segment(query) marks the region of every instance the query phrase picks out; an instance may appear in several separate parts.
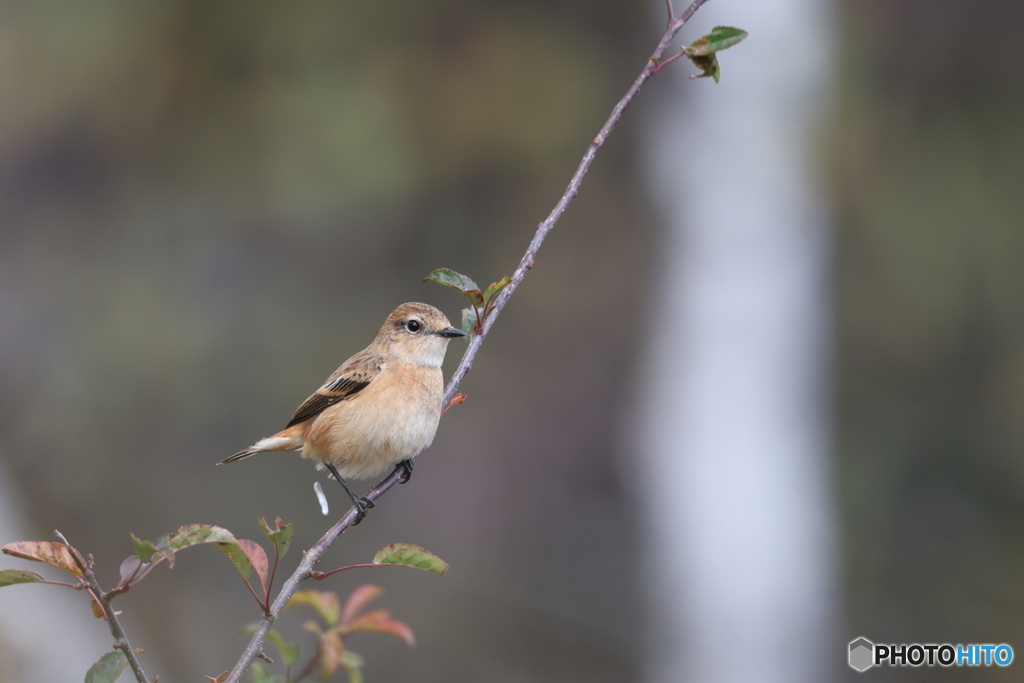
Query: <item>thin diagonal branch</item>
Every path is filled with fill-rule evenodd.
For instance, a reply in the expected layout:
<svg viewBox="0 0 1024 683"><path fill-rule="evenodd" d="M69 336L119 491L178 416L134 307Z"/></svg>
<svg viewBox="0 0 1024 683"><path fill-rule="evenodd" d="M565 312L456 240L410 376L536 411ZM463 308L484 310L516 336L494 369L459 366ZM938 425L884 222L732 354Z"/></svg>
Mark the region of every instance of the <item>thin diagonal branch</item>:
<svg viewBox="0 0 1024 683"><path fill-rule="evenodd" d="M709 0L696 0L677 18L672 20L644 68L623 97L614 107L609 117L589 146L562 196L546 219L540 223L509 284L496 295L494 305L483 321L480 334L472 334L467 349L445 389L442 405L448 405L471 368L479 349L501 311L534 263L536 255L543 242L575 196L597 153L621 118L624 111L647 81L659 70L665 52L679 31L699 8ZM307 552L296 570L284 583L268 614L260 622L248 645L225 683L238 683L241 675L261 652L264 639L281 611L303 580L312 576L312 569L327 548L355 521L357 514L354 506ZM367 492L366 498L373 502L393 487L404 474L404 467L398 466L391 474Z"/></svg>
<svg viewBox="0 0 1024 683"><path fill-rule="evenodd" d="M136 678L139 683L150 683L144 672L123 628L117 618L115 610L111 607L110 603L112 596L105 594L98 582L92 569L91 562L87 562L59 531L55 531L56 536L70 549L71 554L83 575L82 581L86 588L103 611L111 632L115 640L114 647L124 653Z"/></svg>

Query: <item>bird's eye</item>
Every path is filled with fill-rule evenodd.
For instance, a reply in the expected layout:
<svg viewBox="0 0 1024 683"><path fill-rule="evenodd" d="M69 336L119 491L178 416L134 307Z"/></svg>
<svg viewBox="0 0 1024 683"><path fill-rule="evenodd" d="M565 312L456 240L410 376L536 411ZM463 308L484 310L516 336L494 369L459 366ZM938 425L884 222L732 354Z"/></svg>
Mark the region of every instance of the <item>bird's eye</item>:
<svg viewBox="0 0 1024 683"><path fill-rule="evenodd" d="M410 320L407 324L407 329L411 332L415 333L419 331L422 326L420 322L416 320Z"/></svg>

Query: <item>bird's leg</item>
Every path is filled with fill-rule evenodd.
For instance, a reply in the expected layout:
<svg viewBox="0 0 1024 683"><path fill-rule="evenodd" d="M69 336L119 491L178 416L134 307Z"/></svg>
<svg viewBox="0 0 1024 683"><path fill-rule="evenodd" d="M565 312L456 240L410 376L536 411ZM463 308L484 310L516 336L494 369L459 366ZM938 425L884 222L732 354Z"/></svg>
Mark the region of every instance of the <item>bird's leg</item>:
<svg viewBox="0 0 1024 683"><path fill-rule="evenodd" d="M353 525L357 525L366 514L367 509L374 507L374 503L367 498L357 496L344 481L333 465L329 463L325 463L326 466L341 485L349 496L358 511L358 515L356 520Z"/></svg>
<svg viewBox="0 0 1024 683"><path fill-rule="evenodd" d="M402 461L399 464L400 467L404 468L404 472L400 478L398 483L403 484L410 480L413 469L413 461L411 457L407 459Z"/></svg>

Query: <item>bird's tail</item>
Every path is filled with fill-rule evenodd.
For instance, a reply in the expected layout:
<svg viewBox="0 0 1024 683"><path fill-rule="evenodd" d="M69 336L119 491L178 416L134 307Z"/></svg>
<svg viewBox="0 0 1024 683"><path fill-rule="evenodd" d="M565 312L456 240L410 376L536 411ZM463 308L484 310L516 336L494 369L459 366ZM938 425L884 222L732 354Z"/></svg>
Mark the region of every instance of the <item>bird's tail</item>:
<svg viewBox="0 0 1024 683"><path fill-rule="evenodd" d="M256 454L261 451L259 451L250 448L241 451L219 462L218 464L229 464Z"/></svg>
<svg viewBox="0 0 1024 683"><path fill-rule="evenodd" d="M225 459L217 464L228 464L244 459L261 452L272 451L288 451L302 449L304 444L302 436L305 428L305 424L300 424L292 427L260 440L255 444Z"/></svg>

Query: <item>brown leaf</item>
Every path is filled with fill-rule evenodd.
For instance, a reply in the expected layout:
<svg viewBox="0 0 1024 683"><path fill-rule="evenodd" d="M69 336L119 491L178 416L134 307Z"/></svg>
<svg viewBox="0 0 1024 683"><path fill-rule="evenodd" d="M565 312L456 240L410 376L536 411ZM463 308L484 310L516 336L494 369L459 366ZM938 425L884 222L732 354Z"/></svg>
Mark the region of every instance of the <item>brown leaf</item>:
<svg viewBox="0 0 1024 683"><path fill-rule="evenodd" d="M208 676L203 676L212 683L222 683L228 679L229 673L228 671L224 671L224 672L216 677L216 678Z"/></svg>
<svg viewBox="0 0 1024 683"><path fill-rule="evenodd" d="M30 560L44 562L52 565L79 577L83 577L83 573L76 563L70 547L65 544L56 542L43 542L19 541L4 545L2 549L4 553Z"/></svg>
<svg viewBox="0 0 1024 683"><path fill-rule="evenodd" d="M100 619L106 618L106 615L101 605L93 598L91 601L92 612L95 618Z"/></svg>

